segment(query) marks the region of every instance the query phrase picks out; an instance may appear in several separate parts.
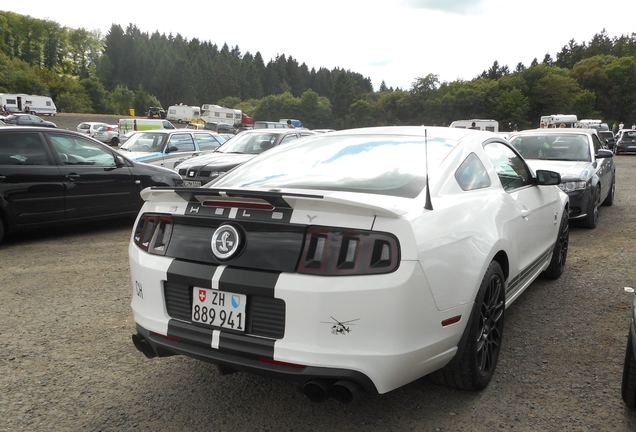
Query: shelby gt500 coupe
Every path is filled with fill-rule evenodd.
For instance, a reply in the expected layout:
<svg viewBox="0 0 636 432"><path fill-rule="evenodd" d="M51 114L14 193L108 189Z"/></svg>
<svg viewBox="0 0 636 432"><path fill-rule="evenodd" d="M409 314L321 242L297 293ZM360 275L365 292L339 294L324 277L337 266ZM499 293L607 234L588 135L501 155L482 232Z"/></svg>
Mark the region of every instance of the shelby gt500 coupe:
<svg viewBox="0 0 636 432"><path fill-rule="evenodd" d="M552 171L532 171L515 150L495 134L471 130L427 127L386 127L336 132L308 138L264 153L202 188L148 188L141 193L146 201L136 221L129 248L133 292L131 304L136 325L133 343L148 357L182 354L219 364L222 371L244 370L292 378L302 383L305 394L315 401L331 396L346 402L359 390L385 393L435 371L437 380L462 389L477 390L486 387L494 371L503 336L505 309L541 274L557 279L564 270L568 245L568 197L558 187L560 176Z"/></svg>

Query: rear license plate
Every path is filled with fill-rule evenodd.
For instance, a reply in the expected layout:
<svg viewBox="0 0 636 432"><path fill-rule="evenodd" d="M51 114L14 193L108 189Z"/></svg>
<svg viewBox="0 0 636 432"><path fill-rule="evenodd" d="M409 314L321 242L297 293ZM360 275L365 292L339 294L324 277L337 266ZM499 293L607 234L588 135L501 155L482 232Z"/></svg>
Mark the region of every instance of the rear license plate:
<svg viewBox="0 0 636 432"><path fill-rule="evenodd" d="M200 187L202 183L201 181L198 181L184 180L183 183L185 187Z"/></svg>
<svg viewBox="0 0 636 432"><path fill-rule="evenodd" d="M192 321L217 327L225 328L244 332L246 319L245 309L246 301L246 295L209 289L194 287L193 292Z"/></svg>

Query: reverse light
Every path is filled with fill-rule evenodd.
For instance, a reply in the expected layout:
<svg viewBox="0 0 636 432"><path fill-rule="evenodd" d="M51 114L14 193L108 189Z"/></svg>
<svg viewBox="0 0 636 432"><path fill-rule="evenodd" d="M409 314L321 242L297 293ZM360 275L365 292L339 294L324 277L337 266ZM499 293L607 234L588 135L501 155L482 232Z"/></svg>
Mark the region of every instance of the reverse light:
<svg viewBox="0 0 636 432"><path fill-rule="evenodd" d="M297 269L299 273L333 276L374 274L389 273L395 271L399 264L399 246L396 237L388 233L359 230L347 230L325 227L312 226L307 229L302 253Z"/></svg>
<svg viewBox="0 0 636 432"><path fill-rule="evenodd" d="M586 188L587 183L586 181L582 181L578 180L580 181L566 181L559 184L559 188L565 192L569 192L577 190L582 190Z"/></svg>
<svg viewBox="0 0 636 432"><path fill-rule="evenodd" d="M133 238L136 245L147 252L159 255L165 255L171 236L174 222L171 215L157 214L144 214L139 220L135 229Z"/></svg>

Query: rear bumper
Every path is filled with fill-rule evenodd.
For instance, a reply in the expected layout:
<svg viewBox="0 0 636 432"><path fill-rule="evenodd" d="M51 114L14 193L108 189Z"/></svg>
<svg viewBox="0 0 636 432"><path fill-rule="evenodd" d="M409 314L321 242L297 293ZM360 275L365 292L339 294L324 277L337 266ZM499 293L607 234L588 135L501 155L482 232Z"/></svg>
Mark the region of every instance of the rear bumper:
<svg viewBox="0 0 636 432"><path fill-rule="evenodd" d="M264 361L262 357L255 356L251 357L245 355L211 349L202 344L197 343L188 338L189 333L187 327L195 327L190 325L184 325L183 338L178 336L164 337L156 333L151 332L138 325L136 325L137 335L145 339L160 358L173 355L185 355L203 361L223 366L231 370L242 371L303 383L313 379L333 381L344 380L354 382L367 392L377 393L377 389L369 377L358 371L343 369L308 366L300 367Z"/></svg>
<svg viewBox="0 0 636 432"><path fill-rule="evenodd" d="M253 269L249 278L243 278L241 269L229 267L217 271L204 264L196 264L197 271L188 270L192 265L181 265L180 260L148 254L131 243L129 250L133 293L131 305L135 322L146 334L154 348L240 369L266 372L302 380L313 378L331 379L342 378L359 383L363 388L385 393L441 368L453 358L471 310L472 303L441 311L437 309L421 267L417 262L403 260L397 271L391 274L342 277L326 277L283 272L274 279ZM211 279L218 281L218 290L248 295L248 307L255 297L268 297L284 303L284 332L275 336L249 331L239 333L220 328L195 325L189 320L188 310L192 287L208 288ZM178 302L185 308L186 314L175 315L166 300L166 286L174 283L191 291ZM264 361L304 365L303 369L286 368L264 363ZM458 323L442 327L440 323L447 317L462 315ZM352 323L345 329L339 329L335 320Z"/></svg>

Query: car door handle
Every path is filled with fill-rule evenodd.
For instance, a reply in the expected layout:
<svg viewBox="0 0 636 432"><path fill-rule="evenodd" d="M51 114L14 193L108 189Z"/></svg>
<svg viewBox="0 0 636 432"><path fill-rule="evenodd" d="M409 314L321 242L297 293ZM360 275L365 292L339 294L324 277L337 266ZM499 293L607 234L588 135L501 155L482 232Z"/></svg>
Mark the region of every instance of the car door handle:
<svg viewBox="0 0 636 432"><path fill-rule="evenodd" d="M75 173L71 173L66 175L66 178L70 180L70 181L74 181L80 178L80 175Z"/></svg>
<svg viewBox="0 0 636 432"><path fill-rule="evenodd" d="M522 208L520 212L522 218L527 219L530 212L527 208Z"/></svg>
<svg viewBox="0 0 636 432"><path fill-rule="evenodd" d="M2 181L6 179L6 176L2 175L0 175L0 181Z"/></svg>

